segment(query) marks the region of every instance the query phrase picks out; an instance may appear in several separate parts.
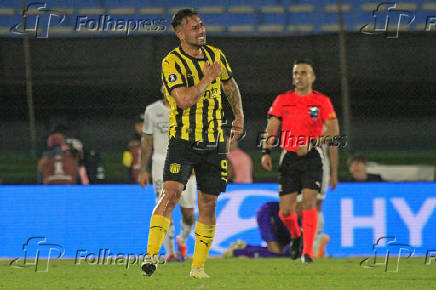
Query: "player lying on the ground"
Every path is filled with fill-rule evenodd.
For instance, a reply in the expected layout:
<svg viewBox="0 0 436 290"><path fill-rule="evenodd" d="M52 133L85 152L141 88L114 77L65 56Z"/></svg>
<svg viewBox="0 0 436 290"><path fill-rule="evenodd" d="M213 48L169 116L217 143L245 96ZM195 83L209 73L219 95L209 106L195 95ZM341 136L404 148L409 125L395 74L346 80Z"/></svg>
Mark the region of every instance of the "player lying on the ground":
<svg viewBox="0 0 436 290"><path fill-rule="evenodd" d="M279 216L279 202L267 202L260 207L257 212L256 218L262 239L267 243L267 247L250 245L242 241L238 241L232 244L230 248L223 254L223 258L236 257L245 257L254 258L258 257L265 258L290 257L290 246L291 236L286 226L284 225ZM326 242L318 244L316 249L314 249L314 256L319 258L324 257ZM303 245L300 242L300 247Z"/></svg>
<svg viewBox="0 0 436 290"><path fill-rule="evenodd" d="M289 245L291 238L288 230L281 220L278 214L279 212L279 202L267 202L259 208L256 215L256 219L262 239L267 243L267 247L249 245L244 242L240 241L233 243L229 250L224 253L223 257L248 257L252 258L257 257L267 258L272 257L289 257L290 255L289 251L290 247Z"/></svg>

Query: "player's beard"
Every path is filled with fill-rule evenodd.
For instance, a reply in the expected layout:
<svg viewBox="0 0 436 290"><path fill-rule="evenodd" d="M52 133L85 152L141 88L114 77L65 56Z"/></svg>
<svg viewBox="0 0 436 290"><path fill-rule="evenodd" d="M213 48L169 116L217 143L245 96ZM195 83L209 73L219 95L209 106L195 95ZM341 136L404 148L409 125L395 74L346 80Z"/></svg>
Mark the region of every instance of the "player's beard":
<svg viewBox="0 0 436 290"><path fill-rule="evenodd" d="M191 46L196 48L200 48L204 46L206 43L206 35L204 35L204 40L201 42L202 41L198 40L198 37L194 39L196 40L190 41L186 42Z"/></svg>

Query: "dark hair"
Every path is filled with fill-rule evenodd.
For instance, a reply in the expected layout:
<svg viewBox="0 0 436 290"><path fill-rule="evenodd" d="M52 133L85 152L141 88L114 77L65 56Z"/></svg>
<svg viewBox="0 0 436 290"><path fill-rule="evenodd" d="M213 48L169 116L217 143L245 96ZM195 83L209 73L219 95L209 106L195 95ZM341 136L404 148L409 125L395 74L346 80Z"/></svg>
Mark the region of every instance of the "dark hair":
<svg viewBox="0 0 436 290"><path fill-rule="evenodd" d="M367 161L367 160L363 155L355 154L357 155L353 155L348 158L347 163L349 167L353 162L357 162L366 163Z"/></svg>
<svg viewBox="0 0 436 290"><path fill-rule="evenodd" d="M311 66L314 73L315 73L315 70L314 65L312 61L308 59L299 59L295 60L293 65L295 66L296 65L304 64L309 65Z"/></svg>
<svg viewBox="0 0 436 290"><path fill-rule="evenodd" d="M177 26L181 25L182 21L187 17L190 17L194 15L198 15L198 14L194 9L190 8L183 8L185 9L181 9L174 14L171 24L174 29L176 29Z"/></svg>

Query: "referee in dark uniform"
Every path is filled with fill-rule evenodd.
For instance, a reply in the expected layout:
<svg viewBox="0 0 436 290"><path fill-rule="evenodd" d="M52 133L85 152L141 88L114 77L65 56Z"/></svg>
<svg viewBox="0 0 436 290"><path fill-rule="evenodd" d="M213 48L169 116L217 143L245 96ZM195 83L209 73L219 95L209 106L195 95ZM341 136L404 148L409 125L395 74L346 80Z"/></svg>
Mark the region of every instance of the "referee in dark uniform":
<svg viewBox="0 0 436 290"><path fill-rule="evenodd" d="M272 160L270 154L270 150L278 137L280 126L280 146L283 150L280 158L279 169L280 173L279 182L280 218L287 227L292 237L291 257L295 259L300 256L303 263L312 263L313 244L317 225L317 210L316 206L317 194L321 190L322 178L322 164L321 157L322 151L319 146L326 142L330 144L339 134L339 127L333 107L328 97L312 89L312 85L315 80L315 75L312 62L306 60L297 60L293 67L293 80L294 90L278 95L268 112L268 122L266 132L266 139L263 145L261 165L268 171L272 171ZM297 215L295 211L297 194L303 194L302 228L304 235L304 240L297 220Z"/></svg>
<svg viewBox="0 0 436 290"><path fill-rule="evenodd" d="M154 210L151 218L146 257L141 267L145 274L149 276L157 269L157 255L169 226L172 212L184 189L188 179L194 169L197 181L199 214L195 227L196 242L190 276L196 278L206 278L210 277L204 272L204 265L215 234L215 208L218 195L226 189L227 179L227 163L222 122L222 88L232 108L235 119L232 124L234 135L232 141L236 142L243 129L244 117L240 92L224 53L219 49L206 44L206 30L197 12L191 9L181 9L173 16L172 25L181 45L172 50L162 61L162 80L170 106L169 121L169 145L164 167L163 176L164 180L162 197Z"/></svg>

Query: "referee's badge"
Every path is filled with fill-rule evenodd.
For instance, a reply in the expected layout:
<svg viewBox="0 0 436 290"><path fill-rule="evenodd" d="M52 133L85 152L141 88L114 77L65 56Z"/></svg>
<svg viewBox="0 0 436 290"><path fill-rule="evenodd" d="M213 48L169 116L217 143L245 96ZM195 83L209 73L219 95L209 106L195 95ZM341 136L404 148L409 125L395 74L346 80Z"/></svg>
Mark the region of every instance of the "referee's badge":
<svg viewBox="0 0 436 290"><path fill-rule="evenodd" d="M174 174L176 174L180 172L181 165L177 163L171 163L170 165L170 169L169 167L171 173Z"/></svg>
<svg viewBox="0 0 436 290"><path fill-rule="evenodd" d="M311 106L309 109L309 113L310 117L314 120L317 119L317 118L319 114L319 108L316 106Z"/></svg>
<svg viewBox="0 0 436 290"><path fill-rule="evenodd" d="M169 83L173 83L177 81L177 75L173 73L174 74L170 74L168 77L168 81Z"/></svg>

